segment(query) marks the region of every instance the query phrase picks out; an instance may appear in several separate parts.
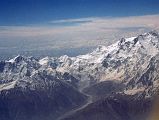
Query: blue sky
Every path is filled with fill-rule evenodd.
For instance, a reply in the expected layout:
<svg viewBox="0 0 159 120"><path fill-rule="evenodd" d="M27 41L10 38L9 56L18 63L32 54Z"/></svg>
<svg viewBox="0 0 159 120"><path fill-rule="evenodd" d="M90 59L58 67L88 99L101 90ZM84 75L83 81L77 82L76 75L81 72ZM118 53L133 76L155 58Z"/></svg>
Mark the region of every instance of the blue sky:
<svg viewBox="0 0 159 120"><path fill-rule="evenodd" d="M153 30L159 30L159 0L94 0L0 0L0 54L21 54L21 50L28 53L29 52L31 56L33 52L41 54L42 53L46 53L46 51L60 51L61 54L65 54L66 49L74 49L78 50L82 48L93 48L99 45L109 45L113 43L123 37L130 37L135 36L139 34ZM65 53L61 53L62 50ZM47 54L43 54L44 57Z"/></svg>
<svg viewBox="0 0 159 120"><path fill-rule="evenodd" d="M159 12L159 0L0 0L0 24L1 26L10 25L44 25L48 24L48 22L53 20L68 19L82 18L93 17L110 17L131 16L136 16L147 15L158 14Z"/></svg>

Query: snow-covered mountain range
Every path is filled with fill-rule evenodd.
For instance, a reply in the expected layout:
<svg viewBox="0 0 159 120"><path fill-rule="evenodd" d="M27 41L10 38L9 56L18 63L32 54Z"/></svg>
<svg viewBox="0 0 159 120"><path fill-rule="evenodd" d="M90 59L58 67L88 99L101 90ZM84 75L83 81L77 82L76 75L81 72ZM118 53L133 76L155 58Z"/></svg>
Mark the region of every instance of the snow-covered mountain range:
<svg viewBox="0 0 159 120"><path fill-rule="evenodd" d="M21 91L25 93L35 91L44 91L48 93L48 99L50 95L52 97L53 92L60 96L61 88L65 91L64 98L72 107L81 104L85 101L86 97L82 91L89 88L93 86L104 82L109 81L122 85L121 89L116 91L117 94L133 95L140 94L144 94L144 98L150 98L154 95L157 94L157 90L159 86L159 35L156 30L151 32L140 35L136 37L126 38L122 38L117 42L109 46L100 46L92 52L84 55L80 55L75 57L70 57L66 55L57 58L55 57L46 57L42 59L38 60L33 57L26 57L20 55L12 59L0 62L0 97L3 102L2 96L5 96L5 94L17 94L12 91ZM80 96L78 100L74 97Z"/></svg>

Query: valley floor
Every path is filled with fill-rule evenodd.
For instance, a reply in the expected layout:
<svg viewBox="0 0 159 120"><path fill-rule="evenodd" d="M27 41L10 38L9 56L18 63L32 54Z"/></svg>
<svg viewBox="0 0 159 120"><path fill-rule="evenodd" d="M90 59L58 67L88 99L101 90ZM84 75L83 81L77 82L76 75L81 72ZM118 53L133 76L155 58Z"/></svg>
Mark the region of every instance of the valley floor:
<svg viewBox="0 0 159 120"><path fill-rule="evenodd" d="M67 116L70 116L79 111L85 108L90 104L93 102L93 97L92 96L85 93L82 94L84 94L88 97L86 102L82 105L75 108L67 112L63 115L56 119L57 120L65 120L63 119L67 118Z"/></svg>

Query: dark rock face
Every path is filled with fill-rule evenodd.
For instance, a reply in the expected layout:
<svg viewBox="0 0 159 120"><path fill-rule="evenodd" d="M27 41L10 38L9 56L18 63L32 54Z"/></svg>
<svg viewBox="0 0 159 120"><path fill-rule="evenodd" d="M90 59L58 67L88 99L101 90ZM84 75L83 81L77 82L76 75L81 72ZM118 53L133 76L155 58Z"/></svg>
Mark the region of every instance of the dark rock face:
<svg viewBox="0 0 159 120"><path fill-rule="evenodd" d="M69 110L73 108L78 106L84 102L85 102L86 96L83 95L70 86L62 82L58 82L59 86L53 89L43 90L29 90L29 89L24 91L18 88L9 90L10 91L1 91L0 96L0 119L3 120L48 120L53 119L53 120L64 112Z"/></svg>
<svg viewBox="0 0 159 120"><path fill-rule="evenodd" d="M159 33L155 30L151 31L148 33L151 34L151 35L159 37Z"/></svg>
<svg viewBox="0 0 159 120"><path fill-rule="evenodd" d="M74 114L60 120L146 120L148 116L152 106L152 100L143 98L137 99L136 97L121 95L116 95L114 96L113 96L101 99L89 105L85 108L79 111Z"/></svg>
<svg viewBox="0 0 159 120"><path fill-rule="evenodd" d="M159 36L157 32L154 31L149 33L141 35L135 38L124 39L123 38L118 42L108 47L101 46L91 53L74 57L62 56L58 58L48 57L38 60L32 57L18 56L8 61L0 61L0 120L54 120L58 119L65 120L146 120L146 118L151 109L153 101L153 96L156 94L159 87Z"/></svg>
<svg viewBox="0 0 159 120"><path fill-rule="evenodd" d="M136 75L134 75L134 78L130 80L130 82L126 85L129 87L142 86L140 85L145 86L148 88L148 87L151 88L149 87L153 88L153 85L154 87L156 81L158 81L159 75L158 76L159 70L159 55L154 56L156 57L151 58L149 63L145 70L141 73L139 73ZM154 93L155 95L155 92Z"/></svg>
<svg viewBox="0 0 159 120"><path fill-rule="evenodd" d="M0 61L0 72L3 72L5 65L5 61Z"/></svg>

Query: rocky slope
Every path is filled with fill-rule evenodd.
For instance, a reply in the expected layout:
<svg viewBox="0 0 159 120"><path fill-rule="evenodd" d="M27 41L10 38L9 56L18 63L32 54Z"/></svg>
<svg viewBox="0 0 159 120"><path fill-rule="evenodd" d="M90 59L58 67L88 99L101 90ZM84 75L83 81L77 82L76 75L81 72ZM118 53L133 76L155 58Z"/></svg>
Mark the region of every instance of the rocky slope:
<svg viewBox="0 0 159 120"><path fill-rule="evenodd" d="M58 74L54 70L50 75L49 71L41 66L36 59L32 58L28 58L21 56L17 56L16 58L12 59L9 61L2 61L0 64L1 68L0 79L1 77L0 84L0 116L1 120L28 120L26 119L35 120L46 120L52 118L56 119L55 118L64 112L69 110L82 104L86 101L86 96L81 93L77 90L74 87L63 80L58 78Z"/></svg>
<svg viewBox="0 0 159 120"><path fill-rule="evenodd" d="M159 79L159 34L155 31L153 31L136 37L128 38L123 38L114 44L108 47L100 46L92 52L85 55L81 55L74 57L69 57L65 55L58 58L54 57L46 57L39 60L32 57L18 56L12 59L0 62L0 117L4 120L11 120L30 119L35 120L41 118L50 119L50 117L54 119L59 116L66 111L68 111L73 108L80 106L86 102L87 96L92 96L93 101L103 101L107 100L111 96L116 97L116 94L119 94L123 96L138 96L132 98L135 99L142 98L141 101L146 101L152 98L156 94L158 93ZM86 109L86 110L90 111L96 102ZM129 100L126 99L127 104ZM120 98L119 101L123 101ZM114 106L112 109L115 110ZM120 103L121 105L125 105ZM137 111L136 109L133 111Z"/></svg>
<svg viewBox="0 0 159 120"><path fill-rule="evenodd" d="M90 104L84 108L72 114L60 119L61 120L148 120L151 109L152 111L152 106L153 100L149 98L147 99L144 98L140 96L140 97L135 95L131 96L129 95L118 94L114 95L111 95L111 96L100 99Z"/></svg>

